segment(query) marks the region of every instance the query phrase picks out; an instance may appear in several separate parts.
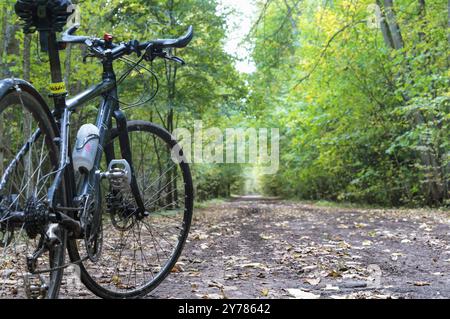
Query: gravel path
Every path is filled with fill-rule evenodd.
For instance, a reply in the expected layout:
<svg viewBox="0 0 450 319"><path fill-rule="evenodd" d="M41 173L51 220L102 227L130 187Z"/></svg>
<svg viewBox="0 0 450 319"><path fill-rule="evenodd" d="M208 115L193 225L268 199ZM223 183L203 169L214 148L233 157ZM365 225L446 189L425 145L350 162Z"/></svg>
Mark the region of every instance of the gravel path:
<svg viewBox="0 0 450 319"><path fill-rule="evenodd" d="M363 210L319 207L313 205L255 198L242 198L196 211L192 231L183 256L172 274L147 298L357 298L450 298L450 213L441 211L411 210ZM77 291L64 295L69 298L91 298L91 294L84 291Z"/></svg>

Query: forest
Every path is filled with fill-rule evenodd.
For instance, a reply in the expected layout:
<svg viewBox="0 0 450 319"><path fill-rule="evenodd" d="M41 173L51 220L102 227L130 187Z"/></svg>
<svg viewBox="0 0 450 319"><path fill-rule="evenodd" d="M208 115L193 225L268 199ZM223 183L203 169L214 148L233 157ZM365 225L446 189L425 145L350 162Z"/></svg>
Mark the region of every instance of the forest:
<svg viewBox="0 0 450 319"><path fill-rule="evenodd" d="M141 106L127 109L127 117L144 119L156 122L172 132L178 128L192 129L196 121L201 121L205 127L230 128L280 128L280 170L274 175L261 175L253 165L193 164L196 197L201 201L233 195L260 194L298 200L321 200L393 207L448 207L450 203L450 33L450 0L254 0L255 15L250 32L242 36L243 45L249 47L248 57L239 56L225 50L233 9L219 9L221 0L77 0L81 34L101 36L106 32L112 34L116 41L146 40L179 36L192 24L195 29L195 38L189 48L176 52L188 62L185 67L157 60L150 66L159 77L160 89L156 98ZM0 77L24 78L45 93L49 80L47 57L39 50L38 35L24 35L18 18L14 13L14 0L3 0L0 4ZM65 82L72 96L99 80L101 65L90 59L82 61L86 50L79 46L69 46L62 54ZM138 101L142 94L151 95L155 87L154 77L135 73L120 85L121 101ZM241 72L234 66L244 58L250 59L255 67L253 72ZM97 109L93 105L77 115L78 124L84 124Z"/></svg>

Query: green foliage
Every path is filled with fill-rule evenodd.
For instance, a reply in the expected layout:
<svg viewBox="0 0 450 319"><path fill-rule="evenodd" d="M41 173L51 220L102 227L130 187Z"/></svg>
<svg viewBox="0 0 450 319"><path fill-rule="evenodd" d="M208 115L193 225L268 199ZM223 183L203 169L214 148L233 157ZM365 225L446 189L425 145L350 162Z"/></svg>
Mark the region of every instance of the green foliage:
<svg viewBox="0 0 450 319"><path fill-rule="evenodd" d="M151 66L160 79L160 91L155 100L138 108L128 110L127 114L130 119L140 119L152 121L164 126L170 130L180 127L192 129L195 120L202 120L205 127L210 126L229 127L233 111L242 108L242 98L248 94L242 77L234 67L234 60L224 50L226 16L218 14L216 0L185 0L181 1L165 0L135 0L129 1L117 0L79 1L78 8L81 12L81 28L78 33L100 37L106 32L113 34L116 41L128 41L134 39L144 41L153 39L178 36L184 33L189 25L193 25L195 30L195 39L188 48L175 52L188 62L187 66L181 67L162 61L155 61ZM0 2L0 45L4 43L7 28L14 38L6 44L7 52L1 52L0 61L4 77L23 77L23 46L24 36L20 29L18 20L13 11L15 1L9 0ZM238 187L242 182L240 167L194 165L195 184L202 199L218 196L228 196L233 187ZM70 95L74 95L101 79L101 66L98 61L89 59L86 64L81 60L85 50L80 46L72 46L69 59L64 51L61 56L63 66L71 68L63 70L68 78ZM34 33L31 51L31 82L46 96L50 77L46 54L38 51L38 35ZM139 100L141 95L150 96L153 92L146 91L150 87L155 90L155 85L143 86L142 80L148 84L154 80L149 76L142 77L132 74L119 88L121 101L132 102ZM73 118L73 134L81 124L95 120L96 106L91 104ZM127 66L119 62L114 66L119 75L125 71Z"/></svg>
<svg viewBox="0 0 450 319"><path fill-rule="evenodd" d="M120 41L178 36L192 23L197 35L189 48L176 52L189 63L185 68L157 61L151 66L160 77L160 93L152 103L128 111L129 118L155 121L171 130L178 127L193 128L195 120L202 120L205 127L277 127L281 129L280 171L275 175L262 177L259 184L266 193L302 199L353 202L381 205L448 205L450 196L450 123L448 4L446 0L424 1L425 9L420 6L421 1L394 0L394 20L398 24L403 42L401 48L394 49L377 23L372 24L375 0L300 1L292 0L257 1L259 7L258 18L249 37L254 45L253 56L258 71L249 76L239 74L234 67L234 59L224 51L227 15L218 13L216 0L80 0L82 27L80 33L100 36L105 32L111 33ZM202 200L243 192L245 187L244 174L246 167L225 165L193 165L198 197ZM2 76L23 77L23 37L12 9L14 0L0 2L0 63ZM72 96L100 79L101 69L96 60L82 64L82 48L72 47L70 58L62 54ZM38 53L37 38L34 34L31 46L31 81L45 95L49 74L45 54ZM134 101L155 86L143 87L140 76L133 74L120 87L122 101ZM92 119L96 106L90 106L75 120L76 126ZM119 74L125 70L125 65L117 64L116 68ZM151 76L144 79L151 84Z"/></svg>
<svg viewBox="0 0 450 319"><path fill-rule="evenodd" d="M321 199L389 205L439 205L450 199L449 132L449 78L447 1L426 1L426 13L420 14L419 1L394 1L398 21L404 42L403 50L393 50L386 46L380 29L367 25L368 7L375 1L333 1L333 5L320 5L315 1L306 1L290 14L284 4L293 2L271 1L253 36L256 43L254 55L258 68L252 83L251 107L266 124L282 128L282 168L278 175L263 178L264 190L269 193L306 199ZM286 17L291 17L291 23L285 23Z"/></svg>
<svg viewBox="0 0 450 319"><path fill-rule="evenodd" d="M217 198L227 198L234 194L239 194L243 192L244 188L244 184L242 178L242 171L240 166L236 165L226 165L221 165L197 166L194 171L197 178L197 198L201 201Z"/></svg>

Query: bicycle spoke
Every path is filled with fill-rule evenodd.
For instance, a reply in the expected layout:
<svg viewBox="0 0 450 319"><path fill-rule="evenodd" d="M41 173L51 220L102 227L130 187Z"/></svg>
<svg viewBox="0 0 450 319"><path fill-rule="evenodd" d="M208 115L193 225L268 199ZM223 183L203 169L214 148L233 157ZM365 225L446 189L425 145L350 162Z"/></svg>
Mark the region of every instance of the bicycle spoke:
<svg viewBox="0 0 450 319"><path fill-rule="evenodd" d="M108 205L114 208L104 218L103 239L104 237L103 254L98 264L88 262L84 263L88 273L94 273L95 269L103 269L103 273L108 273L109 280L98 280L94 275L89 276L95 283L94 288L105 293L113 292L125 295L154 288L158 279L167 275L179 254L187 234L186 227L190 220L186 218L186 214L190 213L186 198L193 195L186 193L186 182L179 164L172 161L171 156L171 139L165 140L156 135L141 129L142 126L135 126L129 135L135 174L145 207L149 215L142 219L137 217L139 211L134 196L129 189L113 192L107 182L102 183L104 195L114 196L116 200ZM115 136L111 146L114 151L114 158L118 160L122 157L119 140Z"/></svg>
<svg viewBox="0 0 450 319"><path fill-rule="evenodd" d="M39 125L25 106L31 99L20 98L26 93L22 92L18 94L20 101L17 105L11 104L0 111L0 122L7 117L9 125L1 130L2 136L7 142L0 145L3 158L3 163L7 163L7 167L1 166L0 171L2 175L1 196L2 213L0 217L0 222L6 236L2 238L3 244L0 248L0 295L15 298L24 298L28 296L25 292L25 277L36 279L39 287L44 284L49 290L41 290L37 293L44 297L58 283L53 280L55 272L47 273L37 276L29 276L29 272L26 258L34 253L44 242L38 239L43 237L42 233L36 234L36 239L29 238L29 229L25 229L25 224L13 229L9 222L11 218L10 212L17 210L26 212L29 207L37 207L45 197L53 174L53 169L57 163L57 157L51 157L51 145L46 138L47 131L38 130ZM63 256L58 253L53 253L53 257L49 256L52 249L46 249L37 260L37 270L49 269L55 265L55 256ZM45 230L45 225L38 226ZM41 109L37 105L35 111Z"/></svg>

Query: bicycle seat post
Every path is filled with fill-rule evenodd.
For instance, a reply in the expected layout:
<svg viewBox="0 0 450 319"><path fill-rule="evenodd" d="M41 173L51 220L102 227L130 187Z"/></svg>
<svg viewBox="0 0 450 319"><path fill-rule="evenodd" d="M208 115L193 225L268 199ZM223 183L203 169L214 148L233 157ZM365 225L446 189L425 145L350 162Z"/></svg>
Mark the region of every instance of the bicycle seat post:
<svg viewBox="0 0 450 319"><path fill-rule="evenodd" d="M48 40L48 52L51 71L51 78L52 84L50 85L51 95L53 97L55 105L55 109L58 114L61 114L66 106L65 100L67 93L64 82L63 82L59 51L59 45L54 31L49 31L51 32L47 32ZM40 36L45 36L42 32Z"/></svg>

